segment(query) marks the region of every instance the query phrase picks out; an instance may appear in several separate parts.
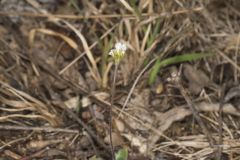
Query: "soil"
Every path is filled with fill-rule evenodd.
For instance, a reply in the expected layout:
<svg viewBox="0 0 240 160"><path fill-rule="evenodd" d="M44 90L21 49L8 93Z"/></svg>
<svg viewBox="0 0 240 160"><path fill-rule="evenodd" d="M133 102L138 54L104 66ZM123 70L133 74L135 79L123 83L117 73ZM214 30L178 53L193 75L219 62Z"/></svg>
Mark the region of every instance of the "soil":
<svg viewBox="0 0 240 160"><path fill-rule="evenodd" d="M206 160L212 159L225 160L234 160L240 157L240 140L239 123L240 109L239 98L240 94L239 79L240 9L240 4L238 0L179 1L175 0L137 0L126 1L94 0L90 1L84 0L0 0L0 160L50 160L54 159L79 160L107 160L114 159L111 150L118 156L124 148L128 153L128 160ZM127 47L119 63L109 53L117 50L116 43L120 43ZM165 61L175 57L175 61L170 63ZM156 73L151 84L150 80L154 71ZM164 64L159 68L155 67L161 62Z"/></svg>

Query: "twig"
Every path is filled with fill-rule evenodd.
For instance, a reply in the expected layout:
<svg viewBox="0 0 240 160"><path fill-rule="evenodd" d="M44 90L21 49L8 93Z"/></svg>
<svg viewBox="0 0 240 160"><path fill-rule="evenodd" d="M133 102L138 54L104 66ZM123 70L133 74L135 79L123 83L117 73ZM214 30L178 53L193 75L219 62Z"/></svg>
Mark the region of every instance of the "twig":
<svg viewBox="0 0 240 160"><path fill-rule="evenodd" d="M222 51L218 50L217 51L219 54L221 56L232 65L240 72L240 67L237 65L239 64L237 64L231 59L227 56L226 57L226 53L225 55Z"/></svg>
<svg viewBox="0 0 240 160"><path fill-rule="evenodd" d="M3 146L0 146L0 151L6 147L14 144L15 143L22 141L24 141L28 139L32 136L33 132L29 134L28 135L28 136L21 138L19 138L4 144Z"/></svg>
<svg viewBox="0 0 240 160"><path fill-rule="evenodd" d="M188 105L188 106L192 112L194 117L195 117L197 121L202 129L208 140L210 145L210 147L215 148L214 141L210 133L200 117L197 110L195 106L192 102L190 98L188 96L184 88L180 83L180 80L178 80L176 81L179 89L182 95L186 101Z"/></svg>
<svg viewBox="0 0 240 160"><path fill-rule="evenodd" d="M82 133L85 135L91 144L96 156L99 157L100 154L99 153L95 145L94 144L94 143L90 135L86 132Z"/></svg>
<svg viewBox="0 0 240 160"><path fill-rule="evenodd" d="M95 141L100 145L107 151L109 151L109 147L103 142L99 136L95 134L93 130L86 125L75 113L66 106L63 104L62 108L66 111L67 111L68 115L70 115L70 117L80 124L88 133L90 136L91 134L92 139L93 137Z"/></svg>
<svg viewBox="0 0 240 160"><path fill-rule="evenodd" d="M50 147L47 147L41 150L36 152L29 156L21 158L20 160L30 160L40 156L45 152L50 149L48 148Z"/></svg>
<svg viewBox="0 0 240 160"><path fill-rule="evenodd" d="M65 129L59 128L43 127L35 127L23 126L7 125L0 125L0 130L16 130L31 131L38 131L53 132L58 132L73 133L79 133L79 131L77 130Z"/></svg>
<svg viewBox="0 0 240 160"><path fill-rule="evenodd" d="M217 155L217 160L221 160L222 158L222 152L223 136L222 134L223 130L223 109L224 105L228 102L233 98L237 98L238 97L239 99L240 95L240 90L239 86L231 88L225 96L224 94L226 87L226 85L223 85L223 87L221 95L221 101L219 105L219 116L218 120L219 126L219 140L218 144L219 143Z"/></svg>
<svg viewBox="0 0 240 160"><path fill-rule="evenodd" d="M222 136L223 128L222 130L223 126L223 107L224 103L221 99L221 101L219 105L219 114L218 121L219 125L219 129L218 133L219 131L219 136L218 147L217 160L221 160L222 158L222 152L223 148L222 150L223 140L223 134Z"/></svg>
<svg viewBox="0 0 240 160"><path fill-rule="evenodd" d="M222 149L223 143L223 134L222 136L223 132L223 108L226 102L225 103L224 95L226 87L225 83L222 87L221 92L220 99L219 108L219 112L218 110L219 114L218 120L219 128L218 127L219 131L218 129L219 134L218 147L216 158L217 156L217 160L221 160L222 159L222 155L223 147Z"/></svg>

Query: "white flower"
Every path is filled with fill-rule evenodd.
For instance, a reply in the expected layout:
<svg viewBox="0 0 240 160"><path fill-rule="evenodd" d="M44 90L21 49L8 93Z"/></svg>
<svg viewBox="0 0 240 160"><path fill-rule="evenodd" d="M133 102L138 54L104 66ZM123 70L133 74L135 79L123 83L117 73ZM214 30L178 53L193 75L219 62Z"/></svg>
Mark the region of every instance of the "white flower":
<svg viewBox="0 0 240 160"><path fill-rule="evenodd" d="M124 43L118 42L115 44L115 48L110 50L109 55L110 55L114 58L115 62L115 63L119 63L120 61L123 57L127 49L127 47Z"/></svg>
<svg viewBox="0 0 240 160"><path fill-rule="evenodd" d="M124 43L118 42L115 44L115 49L118 50L124 51L124 53L127 49L127 47Z"/></svg>

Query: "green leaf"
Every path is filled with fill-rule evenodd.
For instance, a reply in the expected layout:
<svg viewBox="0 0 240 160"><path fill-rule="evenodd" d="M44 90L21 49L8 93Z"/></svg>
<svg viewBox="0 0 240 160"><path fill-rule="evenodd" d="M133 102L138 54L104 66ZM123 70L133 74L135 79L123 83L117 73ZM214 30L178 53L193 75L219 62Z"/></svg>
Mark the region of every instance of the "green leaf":
<svg viewBox="0 0 240 160"><path fill-rule="evenodd" d="M128 158L128 152L127 148L122 148L124 149L121 149L116 153L115 158L117 160L127 160Z"/></svg>
<svg viewBox="0 0 240 160"><path fill-rule="evenodd" d="M172 57L162 60L162 61L158 59L155 63L151 70L150 75L148 80L148 84L150 85L154 82L161 67L165 67L165 66L178 63L183 62L197 60L208 56L212 56L213 54L194 53L190 53L192 54L188 54L180 55Z"/></svg>

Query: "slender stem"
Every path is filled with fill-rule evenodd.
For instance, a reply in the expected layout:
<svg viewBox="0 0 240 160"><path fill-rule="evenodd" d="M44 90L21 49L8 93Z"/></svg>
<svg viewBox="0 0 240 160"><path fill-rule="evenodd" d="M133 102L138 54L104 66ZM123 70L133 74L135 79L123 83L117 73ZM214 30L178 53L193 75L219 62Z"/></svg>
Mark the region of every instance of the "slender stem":
<svg viewBox="0 0 240 160"><path fill-rule="evenodd" d="M114 72L112 85L111 88L111 99L110 101L111 105L110 110L110 114L108 115L110 115L109 119L110 117L109 124L109 130L110 140L111 150L112 156L112 160L115 160L114 149L112 139L112 111L114 99L115 91L116 80L118 67L118 63L116 63L115 66Z"/></svg>
<svg viewBox="0 0 240 160"><path fill-rule="evenodd" d="M219 111L219 115L218 119L219 127L218 131L219 133L218 148L217 153L217 160L221 160L222 158L222 153L223 147L222 149L223 145L223 128L222 130L223 126L223 102L220 102Z"/></svg>
<svg viewBox="0 0 240 160"><path fill-rule="evenodd" d="M221 160L222 159L223 143L223 109L224 103L227 103L224 100L224 95L226 87L226 86L224 83L221 90L220 100L219 109L219 115L218 119L219 127L218 133L219 132L218 148L216 159L217 157L217 160Z"/></svg>

